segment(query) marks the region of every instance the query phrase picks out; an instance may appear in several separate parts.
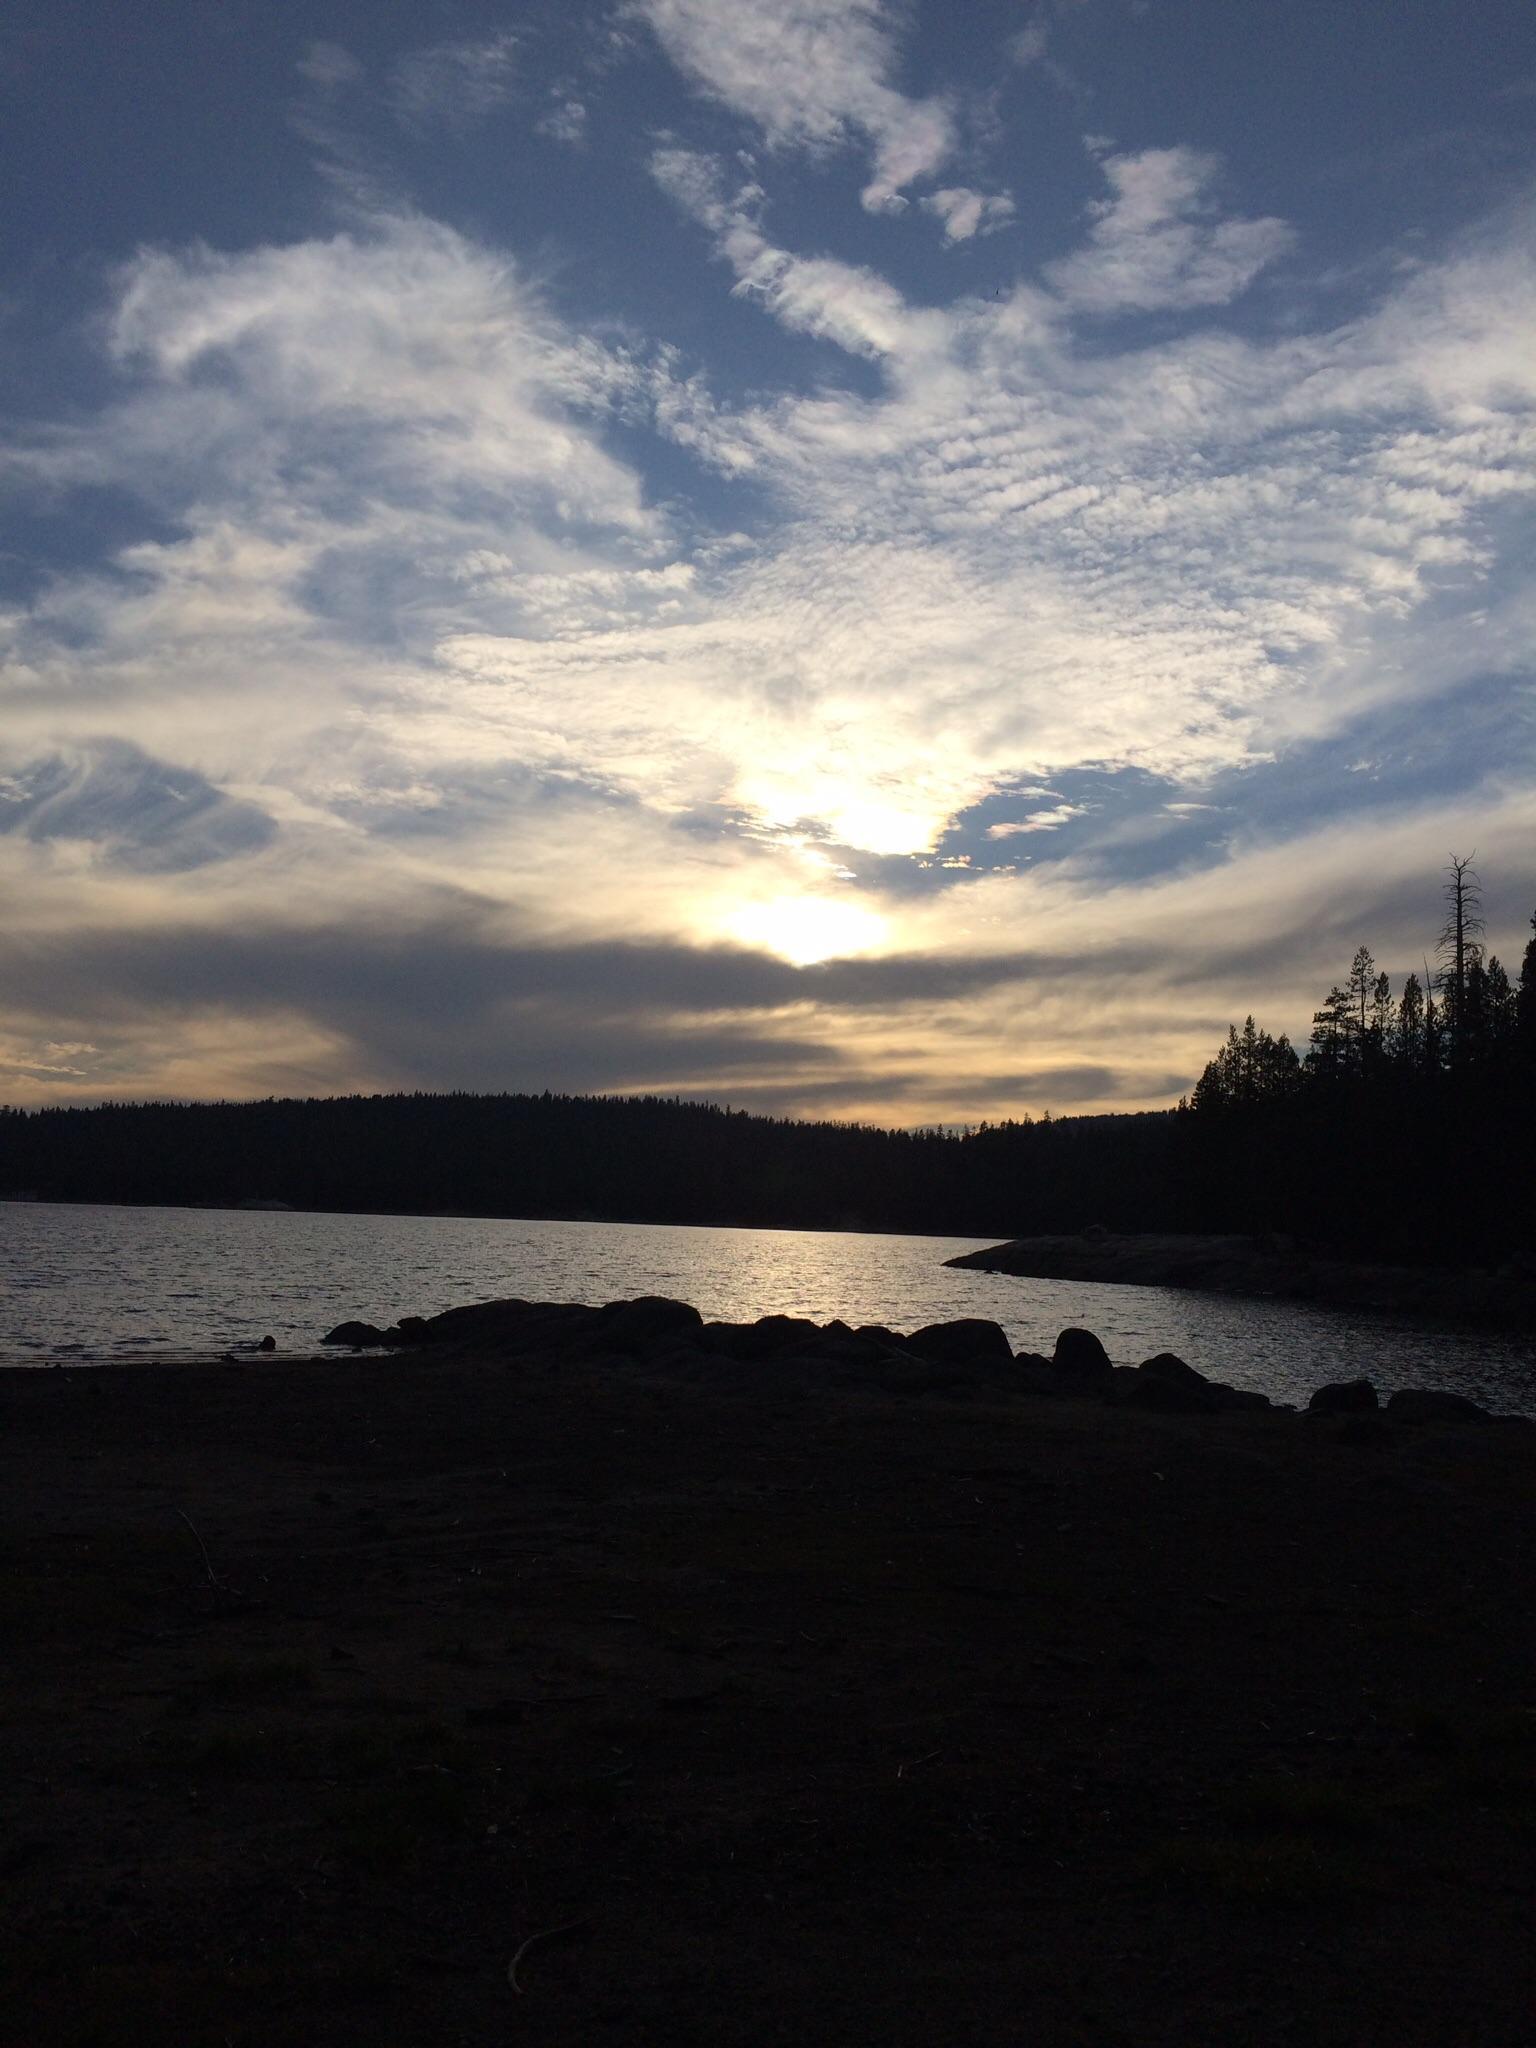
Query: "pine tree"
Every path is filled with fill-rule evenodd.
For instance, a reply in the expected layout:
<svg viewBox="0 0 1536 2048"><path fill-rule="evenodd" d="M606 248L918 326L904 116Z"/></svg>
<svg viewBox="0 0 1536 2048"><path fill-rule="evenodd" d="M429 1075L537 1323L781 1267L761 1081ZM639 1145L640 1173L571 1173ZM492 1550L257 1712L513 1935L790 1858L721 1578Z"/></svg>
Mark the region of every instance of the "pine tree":
<svg viewBox="0 0 1536 2048"><path fill-rule="evenodd" d="M1492 955L1488 960L1484 974L1485 1027L1489 1052L1496 1059L1502 1059L1514 1046L1517 1034L1517 996L1497 955Z"/></svg>
<svg viewBox="0 0 1536 2048"><path fill-rule="evenodd" d="M1516 1016L1519 1041L1523 1058L1536 1069L1536 914L1532 915L1531 924L1533 936L1526 944L1516 994Z"/></svg>
<svg viewBox="0 0 1536 2048"><path fill-rule="evenodd" d="M1410 972L1406 979L1397 1013L1396 1029L1392 1039L1392 1049L1397 1060L1406 1070L1417 1071L1424 1063L1425 1029L1425 1002L1424 991L1417 975Z"/></svg>
<svg viewBox="0 0 1536 2048"><path fill-rule="evenodd" d="M1352 962L1346 985L1350 999L1352 1020L1358 1040L1363 1043L1369 1024L1376 977L1374 960L1368 947L1362 944L1357 950Z"/></svg>
<svg viewBox="0 0 1536 2048"><path fill-rule="evenodd" d="M1353 1048L1355 1009L1350 991L1334 985L1322 1006L1313 1016L1308 1064L1317 1074L1333 1076L1350 1071L1354 1063Z"/></svg>

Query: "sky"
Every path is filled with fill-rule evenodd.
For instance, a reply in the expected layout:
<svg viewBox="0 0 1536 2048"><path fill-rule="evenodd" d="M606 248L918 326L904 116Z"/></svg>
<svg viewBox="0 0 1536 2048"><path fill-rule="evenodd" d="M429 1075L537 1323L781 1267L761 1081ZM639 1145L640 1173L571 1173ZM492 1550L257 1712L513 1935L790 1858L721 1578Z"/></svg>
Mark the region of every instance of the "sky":
<svg viewBox="0 0 1536 2048"><path fill-rule="evenodd" d="M11 0L0 56L0 1093L13 1103L467 1088L647 1092L906 1125L1161 1107L1187 1090L1235 1017L1298 1036L1361 942L1398 981L1433 947L1446 856L1476 852L1493 949L1518 963L1536 897L1536 18L1528 0L965 0L158 1Z"/></svg>

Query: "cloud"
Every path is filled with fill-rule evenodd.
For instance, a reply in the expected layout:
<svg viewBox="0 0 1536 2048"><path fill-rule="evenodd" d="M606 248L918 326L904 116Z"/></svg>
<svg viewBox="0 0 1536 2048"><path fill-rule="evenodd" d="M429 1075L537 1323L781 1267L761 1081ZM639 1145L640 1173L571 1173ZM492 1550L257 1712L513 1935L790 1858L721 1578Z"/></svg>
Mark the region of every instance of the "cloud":
<svg viewBox="0 0 1536 2048"><path fill-rule="evenodd" d="M354 502L370 492L428 494L439 506L461 506L485 493L543 492L570 517L642 524L637 483L573 418L572 408L607 401L624 370L618 361L562 332L516 267L435 223L405 216L377 220L368 231L227 256L199 248L178 255L147 250L123 271L108 340L119 369L141 381L138 395L111 414L106 438L198 482L251 495L317 496L343 480ZM58 438L56 469L67 477L71 455L88 460L82 439ZM308 440L301 463L290 439L301 427Z"/></svg>
<svg viewBox="0 0 1536 2048"><path fill-rule="evenodd" d="M69 843L111 864L146 873L180 873L265 847L274 835L273 821L253 804L228 797L197 774L153 760L125 741L106 740L22 764L0 778L0 833L20 833L33 842Z"/></svg>
<svg viewBox="0 0 1536 2048"><path fill-rule="evenodd" d="M566 318L515 259L401 208L344 232L235 251L145 250L120 272L97 331L111 382L96 410L14 435L5 474L27 502L131 492L143 508L143 537L62 572L0 619L8 913L5 1042L73 1093L407 1084L413 1080L724 1089L849 1113L950 1115L981 1075L1035 1079L1108 1062L1083 1055L1084 1017L1116 1051L1101 1097L1128 1105L1192 1062L1235 1000L1263 1006L1273 1029L1300 1015L1302 979L1373 915L1405 944L1428 842L1497 848L1489 867L1527 873L1529 749L1506 728L1455 806L1436 808L1433 772L1351 834L1259 800L1268 765L1314 761L1332 735L1358 759L1382 706L1423 707L1422 744L1444 762L1461 690L1511 695L1530 676L1536 271L1527 208L1419 263L1334 326L1243 329L1190 299L1199 319L1083 341L1107 291L1104 248L1188 227L1199 245L1210 175L1122 177L1080 255L1099 268L1098 305L1027 279L998 297L918 305L872 266L784 246L765 191L738 166L667 144L652 160L663 185L708 238L726 290L762 316L751 390L618 326ZM871 915L869 956L796 969L730 945L752 907L848 901ZM1220 833L1194 825L1154 858L1129 840L1224 805ZM1122 258L1187 293L1204 257ZM776 329L825 343L772 382ZM662 502L644 481L655 440L672 440Z"/></svg>
<svg viewBox="0 0 1536 2048"><path fill-rule="evenodd" d="M315 41L309 43L295 67L307 84L323 92L332 91L356 82L364 75L364 68L358 59L342 46L333 42Z"/></svg>
<svg viewBox="0 0 1536 2048"><path fill-rule="evenodd" d="M1238 296L1266 266L1287 252L1296 240L1290 225L1276 218L1220 218L1212 192L1221 168L1215 156L1183 147L1106 156L1101 165L1113 195L1094 204L1088 246L1047 267L1046 274L1058 293L1076 311L1093 314L1223 305Z"/></svg>
<svg viewBox="0 0 1536 2048"><path fill-rule="evenodd" d="M1022 70L1040 62L1046 57L1050 40L1050 24L1043 12L1038 12L1024 27L1008 40L1007 49L1011 61Z"/></svg>
<svg viewBox="0 0 1536 2048"><path fill-rule="evenodd" d="M1014 201L1006 194L984 194L965 187L943 188L923 198L920 205L942 219L946 241L952 243L999 231L1012 221L1015 211Z"/></svg>
<svg viewBox="0 0 1536 2048"><path fill-rule="evenodd" d="M577 147L585 141L588 127L588 109L585 103L568 92L558 92L552 96L552 103L535 123L536 131L550 139Z"/></svg>
<svg viewBox="0 0 1536 2048"><path fill-rule="evenodd" d="M1015 836L1051 831L1073 819L1087 814L1089 806L1061 803L1052 808L1039 810L1028 814L1023 820L998 822L987 827L986 837L993 840L1000 840Z"/></svg>
<svg viewBox="0 0 1536 2048"><path fill-rule="evenodd" d="M438 125L461 131L488 117L512 97L516 83L516 61L520 37L510 31L482 38L451 41L412 52L397 62L391 78L390 100L397 117L406 127L422 130Z"/></svg>
<svg viewBox="0 0 1536 2048"><path fill-rule="evenodd" d="M909 308L898 291L872 270L828 257L802 257L770 243L761 226L764 191L752 180L731 191L720 159L669 144L653 153L650 169L659 186L684 210L714 234L716 253L736 271L736 295L759 299L782 326L832 341L849 352L873 359L921 347L924 334L939 340L944 323Z"/></svg>
<svg viewBox="0 0 1536 2048"><path fill-rule="evenodd" d="M770 146L826 153L862 138L872 157L871 175L861 197L868 211L901 210L904 188L933 174L952 153L956 138L952 111L942 99L910 99L895 86L901 13L877 0L766 0L747 8L728 0L635 0L635 12L648 22L672 61L706 93L760 125Z"/></svg>

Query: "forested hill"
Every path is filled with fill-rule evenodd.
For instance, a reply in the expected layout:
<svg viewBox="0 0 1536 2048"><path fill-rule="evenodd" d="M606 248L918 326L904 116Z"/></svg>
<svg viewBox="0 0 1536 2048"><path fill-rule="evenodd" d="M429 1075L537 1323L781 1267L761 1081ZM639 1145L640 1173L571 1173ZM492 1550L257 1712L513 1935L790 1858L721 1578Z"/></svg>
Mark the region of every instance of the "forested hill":
<svg viewBox="0 0 1536 2048"><path fill-rule="evenodd" d="M1173 1114L1005 1123L962 1134L773 1119L705 1104L645 1097L410 1095L202 1105L155 1104L0 1112L0 1195L29 1193L52 1200L196 1204L278 1201L302 1208L872 1229L999 1236L1095 1223L1122 1229L1194 1226L1178 1197Z"/></svg>
<svg viewBox="0 0 1536 2048"><path fill-rule="evenodd" d="M639 1097L408 1095L196 1105L155 1104L0 1111L0 1196L30 1194L46 1200L207 1205L278 1202L299 1208L934 1232L997 1238L1079 1230L1280 1232L1323 1251L1443 1265L1494 1264L1528 1252L1536 1225L1536 1076L1520 1065L1426 1071L1372 1050L1368 1038L1351 1058L1278 1056L1250 1026L1211 1063L1190 1104L1168 1112L1004 1123L956 1133L773 1119L698 1103Z"/></svg>

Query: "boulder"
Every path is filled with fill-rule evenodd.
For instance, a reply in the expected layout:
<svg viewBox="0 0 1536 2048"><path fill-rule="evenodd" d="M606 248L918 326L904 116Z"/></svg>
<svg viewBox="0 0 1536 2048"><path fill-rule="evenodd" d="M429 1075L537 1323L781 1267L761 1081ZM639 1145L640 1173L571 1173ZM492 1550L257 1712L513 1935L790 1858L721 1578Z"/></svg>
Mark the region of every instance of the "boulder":
<svg viewBox="0 0 1536 2048"><path fill-rule="evenodd" d="M901 1341L872 1327L855 1330L840 1321L834 1321L823 1329L806 1347L807 1354L832 1363L856 1366L906 1356Z"/></svg>
<svg viewBox="0 0 1536 2048"><path fill-rule="evenodd" d="M429 1334L426 1319L418 1316L401 1316L396 1325L403 1343L414 1344L427 1341Z"/></svg>
<svg viewBox="0 0 1536 2048"><path fill-rule="evenodd" d="M1389 1396L1385 1411L1389 1419L1412 1424L1440 1422L1481 1422L1493 1419L1491 1411L1466 1397L1447 1391L1424 1389L1401 1389Z"/></svg>
<svg viewBox="0 0 1536 2048"><path fill-rule="evenodd" d="M348 1320L336 1326L320 1340L323 1345L344 1346L354 1348L376 1347L383 1342L383 1333L375 1325L357 1320Z"/></svg>
<svg viewBox="0 0 1536 2048"><path fill-rule="evenodd" d="M700 1333L700 1340L704 1348L715 1355L736 1360L746 1359L747 1351L743 1339L745 1326L717 1320L703 1322Z"/></svg>
<svg viewBox="0 0 1536 2048"><path fill-rule="evenodd" d="M1198 1374L1187 1380L1148 1375L1144 1367L1133 1371L1116 1371L1106 1390L1106 1396L1115 1405L1168 1414L1214 1413L1218 1402L1213 1390Z"/></svg>
<svg viewBox="0 0 1536 2048"><path fill-rule="evenodd" d="M556 1355L577 1350L590 1343L601 1327L602 1316L599 1310L576 1304L529 1302L520 1298L506 1298L448 1310L426 1320L426 1341L434 1346L447 1344L495 1356Z"/></svg>
<svg viewBox="0 0 1536 2048"><path fill-rule="evenodd" d="M975 1362L1011 1365L1013 1357L1011 1344L1006 1334L996 1322L980 1318L963 1318L926 1326L903 1340L904 1349L933 1364L965 1364Z"/></svg>
<svg viewBox="0 0 1536 2048"><path fill-rule="evenodd" d="M269 1334L263 1336L255 1348L261 1353L273 1353L277 1348L276 1341L274 1337Z"/></svg>
<svg viewBox="0 0 1536 2048"><path fill-rule="evenodd" d="M1309 1401L1307 1413L1317 1415L1355 1415L1376 1412L1379 1406L1377 1391L1371 1381L1361 1378L1349 1382L1329 1383L1315 1390Z"/></svg>
<svg viewBox="0 0 1536 2048"><path fill-rule="evenodd" d="M760 1318L754 1323L740 1328L735 1355L748 1360L756 1360L788 1351L812 1352L821 1334L821 1327L810 1319L780 1314L772 1314Z"/></svg>
<svg viewBox="0 0 1536 2048"><path fill-rule="evenodd" d="M904 1336L881 1325L860 1325L854 1334L860 1338L878 1341L886 1350L899 1350L907 1348L907 1340Z"/></svg>
<svg viewBox="0 0 1536 2048"><path fill-rule="evenodd" d="M682 1345L697 1347L702 1338L703 1321L696 1307L667 1297L649 1296L610 1303L603 1309L600 1327L596 1335L604 1348L634 1355Z"/></svg>
<svg viewBox="0 0 1536 2048"><path fill-rule="evenodd" d="M1057 1338L1051 1363L1054 1375L1063 1383L1076 1381L1102 1388L1110 1384L1113 1366L1100 1340L1093 1333L1081 1328L1069 1327L1062 1330Z"/></svg>
<svg viewBox="0 0 1536 2048"><path fill-rule="evenodd" d="M1270 1397L1256 1390L1235 1388L1224 1383L1211 1382L1208 1387L1218 1410L1230 1411L1270 1409L1273 1404Z"/></svg>
<svg viewBox="0 0 1536 2048"><path fill-rule="evenodd" d="M1193 1388L1202 1388L1211 1384L1204 1376L1172 1352L1163 1352L1143 1361L1137 1370L1140 1375L1172 1385Z"/></svg>

